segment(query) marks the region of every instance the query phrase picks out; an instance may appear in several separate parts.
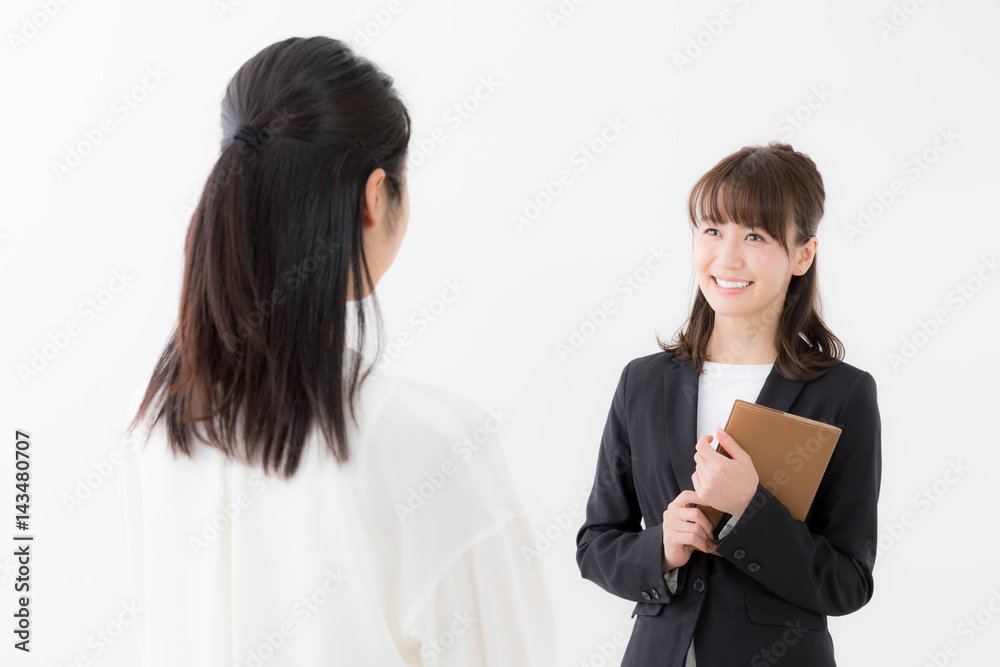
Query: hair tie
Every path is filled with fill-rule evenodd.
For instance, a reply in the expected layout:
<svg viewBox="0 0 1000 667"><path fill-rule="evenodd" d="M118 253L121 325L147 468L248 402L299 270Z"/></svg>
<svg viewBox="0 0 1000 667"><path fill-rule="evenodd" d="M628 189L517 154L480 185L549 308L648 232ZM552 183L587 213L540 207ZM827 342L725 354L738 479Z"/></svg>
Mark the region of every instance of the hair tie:
<svg viewBox="0 0 1000 667"><path fill-rule="evenodd" d="M264 148L264 140L260 131L255 126L248 124L240 124L234 133L233 139L241 139L251 146L258 153Z"/></svg>

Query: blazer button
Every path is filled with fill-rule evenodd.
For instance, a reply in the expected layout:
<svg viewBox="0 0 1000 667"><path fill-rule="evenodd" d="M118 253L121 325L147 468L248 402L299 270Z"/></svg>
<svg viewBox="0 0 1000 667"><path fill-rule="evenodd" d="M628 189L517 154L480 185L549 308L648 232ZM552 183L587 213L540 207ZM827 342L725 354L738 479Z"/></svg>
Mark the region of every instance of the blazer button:
<svg viewBox="0 0 1000 667"><path fill-rule="evenodd" d="M760 567L759 563L755 562L750 562L747 567L750 572L757 572L760 568Z"/></svg>
<svg viewBox="0 0 1000 667"><path fill-rule="evenodd" d="M703 580L699 578L694 582L693 587L694 591L698 593L702 593L705 587Z"/></svg>
<svg viewBox="0 0 1000 667"><path fill-rule="evenodd" d="M652 597L658 599L659 597L658 591L656 589L652 589Z"/></svg>
<svg viewBox="0 0 1000 667"><path fill-rule="evenodd" d="M651 599L651 596L646 591L642 591L641 595L647 601Z"/></svg>
<svg viewBox="0 0 1000 667"><path fill-rule="evenodd" d="M744 549L740 548L736 548L733 553L733 557L737 559L741 559L745 557L746 553Z"/></svg>

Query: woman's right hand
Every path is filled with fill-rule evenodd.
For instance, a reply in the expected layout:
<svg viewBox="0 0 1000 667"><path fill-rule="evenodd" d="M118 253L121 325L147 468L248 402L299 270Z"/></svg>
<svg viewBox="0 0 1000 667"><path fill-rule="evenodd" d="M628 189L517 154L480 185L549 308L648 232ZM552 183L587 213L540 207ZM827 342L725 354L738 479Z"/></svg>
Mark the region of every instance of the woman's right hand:
<svg viewBox="0 0 1000 667"><path fill-rule="evenodd" d="M687 563L694 549L709 552L714 551L716 546L712 538L713 527L703 512L696 507L688 507L688 503L703 504L693 490L684 490L674 499L663 513L663 561L662 566L664 572L683 565Z"/></svg>

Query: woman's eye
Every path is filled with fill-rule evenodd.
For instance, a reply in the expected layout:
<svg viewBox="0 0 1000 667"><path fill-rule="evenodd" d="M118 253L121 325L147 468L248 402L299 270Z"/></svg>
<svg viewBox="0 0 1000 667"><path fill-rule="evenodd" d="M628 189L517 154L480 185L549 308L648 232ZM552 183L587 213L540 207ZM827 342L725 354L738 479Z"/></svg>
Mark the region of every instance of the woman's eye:
<svg viewBox="0 0 1000 667"><path fill-rule="evenodd" d="M753 240L758 240L763 241L765 240L761 235L754 233L750 233L752 234L748 234L747 238L756 237L755 239L750 239Z"/></svg>
<svg viewBox="0 0 1000 667"><path fill-rule="evenodd" d="M710 235L714 235L716 234L713 234L718 232L718 230L714 228L707 228L704 230L704 234Z"/></svg>

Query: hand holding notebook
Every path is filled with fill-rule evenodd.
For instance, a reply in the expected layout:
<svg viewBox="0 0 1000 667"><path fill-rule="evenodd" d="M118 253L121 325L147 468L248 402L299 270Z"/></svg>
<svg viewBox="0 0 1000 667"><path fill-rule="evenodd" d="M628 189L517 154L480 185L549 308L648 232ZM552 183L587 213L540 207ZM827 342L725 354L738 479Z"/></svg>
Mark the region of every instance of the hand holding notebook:
<svg viewBox="0 0 1000 667"><path fill-rule="evenodd" d="M736 400L724 429L750 457L762 485L787 507L794 518L804 521L841 432L838 427L741 400ZM699 506L713 525L717 524L723 513L713 507ZM721 446L718 453L729 456Z"/></svg>

